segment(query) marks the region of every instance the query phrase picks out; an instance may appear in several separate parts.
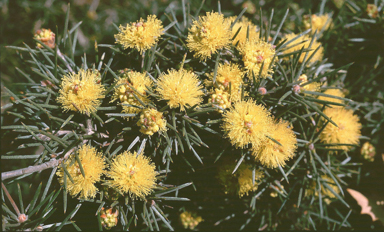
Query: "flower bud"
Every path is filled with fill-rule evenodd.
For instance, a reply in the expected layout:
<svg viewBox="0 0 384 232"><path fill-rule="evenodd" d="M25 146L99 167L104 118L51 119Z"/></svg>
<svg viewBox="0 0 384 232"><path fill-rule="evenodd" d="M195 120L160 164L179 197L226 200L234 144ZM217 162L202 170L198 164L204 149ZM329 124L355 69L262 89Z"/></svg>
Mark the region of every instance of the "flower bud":
<svg viewBox="0 0 384 232"><path fill-rule="evenodd" d="M48 46L48 47L53 49L55 46L55 34L49 29L39 29L41 30L37 30L34 36L34 39L41 41L43 43ZM43 48L43 46L41 44L37 43L37 48Z"/></svg>

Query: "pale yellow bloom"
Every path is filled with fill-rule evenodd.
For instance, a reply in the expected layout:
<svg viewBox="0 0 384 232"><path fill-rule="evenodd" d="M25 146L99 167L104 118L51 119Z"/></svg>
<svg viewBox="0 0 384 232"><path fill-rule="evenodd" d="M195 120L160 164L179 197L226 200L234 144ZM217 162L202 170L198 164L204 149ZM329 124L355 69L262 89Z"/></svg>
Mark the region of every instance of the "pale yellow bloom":
<svg viewBox="0 0 384 232"><path fill-rule="evenodd" d="M42 42L50 48L52 48L52 50L55 46L55 34L49 29L43 29L45 28L37 30L34 36L34 39L38 40ZM43 46L39 43L38 43L35 45L39 48L43 48Z"/></svg>
<svg viewBox="0 0 384 232"><path fill-rule="evenodd" d="M180 214L180 216L181 223L182 223L185 229L187 229L194 230L197 225L201 222L204 221L201 216L197 216L195 213L191 213L191 212L186 211Z"/></svg>
<svg viewBox="0 0 384 232"><path fill-rule="evenodd" d="M307 91L316 92L320 91L321 83L317 82L312 82L309 84L303 85L308 82L308 78L307 78L306 74L302 74L299 78L298 80L301 81L300 85L303 90Z"/></svg>
<svg viewBox="0 0 384 232"><path fill-rule="evenodd" d="M216 12L215 13L207 12L205 16L199 16L199 21L193 20L192 26L189 30L187 41L187 45L190 50L195 53L194 56L200 58L201 60L205 60L212 57L210 56L215 53L220 49L229 48L231 41L231 35L230 22L227 20L225 20L223 15Z"/></svg>
<svg viewBox="0 0 384 232"><path fill-rule="evenodd" d="M202 97L204 94L199 80L195 74L186 70L182 69L177 71L173 69L168 70L168 74L163 73L160 77L157 86L157 90L163 100L167 100L170 108L175 108L180 107L180 111L185 111L187 107L191 107L202 102Z"/></svg>
<svg viewBox="0 0 384 232"><path fill-rule="evenodd" d="M336 197L331 190L323 185L323 183L326 183L332 190L338 194L340 194L340 190L336 184L335 184L334 180L326 175L321 175L320 186L321 190L321 193L322 197L327 204L331 204L331 199ZM319 188L317 182L318 181L312 180L308 189L307 187L305 191L305 196L309 197L313 195L317 198L319 197Z"/></svg>
<svg viewBox="0 0 384 232"><path fill-rule="evenodd" d="M308 49L312 38L307 35L304 35L287 45L286 49L283 52L283 54L287 54L292 52L299 51L304 47L304 49ZM313 63L321 60L323 57L324 50L320 42L317 42L316 38L315 38L310 49L311 49L308 53L307 59L309 59L317 48L320 46L318 50L313 56L310 61L310 63ZM287 39L287 41L291 40L292 39L298 35L292 33L284 36L282 39ZM299 58L299 62L302 63L307 52L303 52ZM289 56L284 59L289 59Z"/></svg>
<svg viewBox="0 0 384 232"><path fill-rule="evenodd" d="M83 145L78 151L78 155L85 174L84 177L81 172L80 166L76 160L74 153L65 161L64 165L68 171L70 175L73 180L73 183L66 174L65 176L67 187L67 191L74 197L80 193L80 198L88 199L90 198L94 198L98 190L94 183L100 181L101 175L105 172L104 170L106 166L102 153L98 152L95 148L88 145ZM64 170L61 168L59 168L56 174L58 175L60 184L63 185L64 183Z"/></svg>
<svg viewBox="0 0 384 232"><path fill-rule="evenodd" d="M328 89L323 93L326 94L331 95L339 97L345 97L344 93L339 89ZM330 97L320 96L317 98L320 100L343 104L344 102L343 100ZM344 106L332 105L332 108L341 108Z"/></svg>
<svg viewBox="0 0 384 232"><path fill-rule="evenodd" d="M284 167L286 161L294 156L297 148L297 144L296 137L292 129L287 122L280 122L272 125L271 131L269 136L274 139L281 144L281 146L275 142L270 139L265 140L261 145L260 149L256 149L252 148L252 155L264 166L271 168L275 168L279 166Z"/></svg>
<svg viewBox="0 0 384 232"><path fill-rule="evenodd" d="M238 170L238 183L239 187L238 194L240 198L244 196L244 195L248 196L249 192L253 192L257 190L264 176L264 173L260 170L259 169L255 171L255 181L252 181L253 171L251 170L249 165L243 165L243 167Z"/></svg>
<svg viewBox="0 0 384 232"><path fill-rule="evenodd" d="M231 144L238 148L242 148L247 147L251 144L255 149L259 147L267 138L266 136L270 134L270 128L272 124L272 120L270 116L270 112L265 109L262 105L256 105L254 101L250 100L246 101L240 101L235 103L234 106L224 113L223 118L223 123L222 127L225 133L225 137L229 138Z"/></svg>
<svg viewBox="0 0 384 232"><path fill-rule="evenodd" d="M262 40L251 40L246 42L243 47L242 45L239 50L246 69L251 80L253 79L252 72L254 73L256 80L260 72L260 77L266 78L274 73L273 68L275 64L277 58L273 59L275 55L275 50L274 46ZM264 62L262 70L261 69Z"/></svg>
<svg viewBox="0 0 384 232"><path fill-rule="evenodd" d="M240 28L241 28L239 32L235 38L232 42L233 45L239 44L236 46L239 48L244 45L247 40L247 31L249 26L249 40L258 40L259 38L259 32L257 32L257 26L252 23L249 19L244 16L242 16L234 25L232 28L232 38ZM237 16L233 16L228 19L232 25Z"/></svg>
<svg viewBox="0 0 384 232"><path fill-rule="evenodd" d="M321 33L321 32L326 30L333 25L332 20L332 19L329 14L321 15L317 15L313 14L312 16L307 15L303 16L303 21L305 30L311 28L311 33L314 33L317 29L317 33Z"/></svg>
<svg viewBox="0 0 384 232"><path fill-rule="evenodd" d="M125 27L120 25L119 28L120 32L115 35L116 43L121 44L124 49L130 48L134 48L142 54L146 50L150 48L158 42L160 36L164 34L163 29L162 22L156 18L156 15L148 15L146 20L141 18L138 22L133 22Z"/></svg>
<svg viewBox="0 0 384 232"><path fill-rule="evenodd" d="M122 103L123 111L125 113L138 113L142 110L139 107L145 107L141 103L137 98L138 98L145 104L149 103L150 101L145 90L152 87L153 83L150 77L149 77L144 73L137 72L133 71L126 71L123 76L115 81L115 87L111 102L118 100ZM124 105L125 104L133 105L132 106ZM133 107L137 105L138 107Z"/></svg>
<svg viewBox="0 0 384 232"><path fill-rule="evenodd" d="M63 105L64 111L72 110L73 111L78 111L83 114L88 114L96 111L98 106L100 106L101 102L99 99L105 98L104 94L105 90L104 86L99 83L99 73L96 71L88 70L86 71L82 69L76 74L74 72L64 76L61 85L59 92L59 96L56 100Z"/></svg>
<svg viewBox="0 0 384 232"><path fill-rule="evenodd" d="M142 154L132 153L126 151L114 158L112 162L111 169L106 175L112 179L107 181L106 180L106 184L118 190L123 194L129 194L130 197L134 199L139 198L143 199L152 192L155 186L156 182L156 178L157 172L155 171L155 167L154 163L151 163L151 159L147 157Z"/></svg>
<svg viewBox="0 0 384 232"><path fill-rule="evenodd" d="M219 64L217 71L216 80L216 85L220 90L224 91L229 94L230 91L230 101L233 102L239 101L241 98L241 91L242 85L244 85L243 79L244 75L244 72L240 70L240 69L237 64L230 63L227 63L223 64ZM213 72L208 74L207 75L209 79L205 82L207 86L214 86L213 82L214 74ZM231 90L229 90L229 87L231 87Z"/></svg>
<svg viewBox="0 0 384 232"><path fill-rule="evenodd" d="M220 89L214 88L211 92L208 101L208 103L212 103L214 107L216 107L218 108L218 112L222 113L224 112L223 110L230 107L231 105L230 95L227 92Z"/></svg>
<svg viewBox="0 0 384 232"><path fill-rule="evenodd" d="M152 135L160 130L161 131L165 131L166 129L166 121L163 117L163 114L155 109L151 108L145 110L141 112L140 118L137 124L140 128L140 132L147 135Z"/></svg>
<svg viewBox="0 0 384 232"><path fill-rule="evenodd" d="M374 146L370 143L369 142L365 142L362 147L361 150L361 154L363 157L365 159L371 162L373 162L376 154L376 150Z"/></svg>
<svg viewBox="0 0 384 232"><path fill-rule="evenodd" d="M346 144L357 145L359 142L359 138L361 135L361 129L362 125L360 124L358 116L353 114L353 110L348 110L344 108L328 108L324 110L324 114L328 116L332 121L336 123L338 127L329 122L320 135L320 139L322 143L329 144ZM336 149L341 149L348 152L351 148L351 146L341 145L328 147ZM324 124L326 120L323 120L322 124ZM319 126L322 127L321 123Z"/></svg>

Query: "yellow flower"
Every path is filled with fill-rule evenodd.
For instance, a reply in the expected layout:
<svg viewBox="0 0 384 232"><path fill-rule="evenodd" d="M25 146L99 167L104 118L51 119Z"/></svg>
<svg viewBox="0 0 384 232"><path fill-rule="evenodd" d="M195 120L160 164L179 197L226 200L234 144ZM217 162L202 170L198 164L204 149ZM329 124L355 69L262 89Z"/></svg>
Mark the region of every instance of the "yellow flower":
<svg viewBox="0 0 384 232"><path fill-rule="evenodd" d="M334 180L326 175L321 175L321 181L320 179L321 187L321 194L327 204L331 204L331 199L336 197L331 190L323 185L323 183L325 183L330 187L339 195L340 191L338 187L335 183ZM305 192L305 196L309 196L307 197L314 195L317 199L319 196L319 190L318 192L319 187L317 185L317 181L315 180L311 180L309 188L306 188Z"/></svg>
<svg viewBox="0 0 384 232"><path fill-rule="evenodd" d="M168 74L162 74L159 79L157 89L162 99L167 100L170 108L175 108L180 107L181 111L185 111L185 107L191 107L202 102L202 97L204 94L199 80L195 74L182 69L178 71L172 69L168 70Z"/></svg>
<svg viewBox="0 0 384 232"><path fill-rule="evenodd" d="M212 53L216 53L219 49L228 48L231 42L231 35L230 22L224 19L224 15L217 13L206 12L206 16L200 16L198 21L194 20L192 26L189 30L187 41L187 46L191 51L195 52L194 56L198 57L202 60L206 60L207 58L211 58Z"/></svg>
<svg viewBox="0 0 384 232"><path fill-rule="evenodd" d="M326 94L331 95L339 97L345 97L344 93L339 89L328 89L323 93ZM343 100L329 97L321 96L319 96L318 99L320 100L343 104L344 102ZM344 106L332 105L332 108L341 108Z"/></svg>
<svg viewBox="0 0 384 232"><path fill-rule="evenodd" d="M366 11L369 17L374 18L376 18L378 14L378 9L376 5L374 4L367 4L367 8Z"/></svg>
<svg viewBox="0 0 384 232"><path fill-rule="evenodd" d="M261 77L266 78L274 73L273 69L276 58L273 60L274 54L275 56L275 51L274 46L262 40L252 40L246 42L239 50L242 56L242 59L244 63L245 67L248 72L249 77L252 81L252 70L257 78L260 72L261 67L264 63L263 69L261 71Z"/></svg>
<svg viewBox="0 0 384 232"><path fill-rule="evenodd" d="M54 48L55 46L55 34L49 29L43 29L45 28L37 30L34 36L34 39L38 40L42 42L50 48ZM39 43L36 44L37 48L43 48L43 46Z"/></svg>
<svg viewBox="0 0 384 232"><path fill-rule="evenodd" d="M241 28L235 39L232 42L233 45L236 45L238 43L237 47L239 48L244 45L247 39L247 31L249 26L249 40L258 40L259 38L259 32L257 32L257 26L252 23L249 19L244 16L243 16L233 25L232 30L231 39L235 35L237 31ZM237 16L233 16L228 19L232 25Z"/></svg>
<svg viewBox="0 0 384 232"><path fill-rule="evenodd" d="M303 46L305 48L303 49L308 49L312 38L307 35L303 35L291 43L287 45L287 49L284 50L283 53L286 54L297 51L301 50ZM310 49L312 50L308 52L307 60L313 54L316 49L320 46L318 50L313 56L310 61L310 63L315 63L313 62L319 61L323 58L323 54L324 50L320 42L317 42L316 38L315 38ZM287 42L297 36L296 34L292 33L284 36L282 40L287 39ZM305 60L304 59L306 52L303 52L299 58L299 62L301 63ZM287 60L290 57L286 57Z"/></svg>
<svg viewBox="0 0 384 232"><path fill-rule="evenodd" d="M61 104L65 111L71 110L74 111L78 111L83 114L88 114L96 111L96 109L101 103L100 99L104 98L105 87L99 83L98 78L99 73L94 71L81 69L77 74L71 73L64 76L61 84L61 88L59 91L59 96L57 100Z"/></svg>
<svg viewBox="0 0 384 232"><path fill-rule="evenodd" d="M301 81L300 85L303 90L307 91L316 92L320 91L321 83L316 82L312 82L309 84L303 85L308 82L308 78L307 78L306 74L302 74L299 78L298 80Z"/></svg>
<svg viewBox="0 0 384 232"><path fill-rule="evenodd" d="M231 92L230 96L230 100L233 102L239 101L241 98L241 90L243 83L244 72L242 72L238 66L238 65L230 63L226 63L224 64L219 64L217 71L216 79L216 83L219 89L224 91L228 93ZM215 85L213 83L214 74L213 72L209 74L207 74L207 75L209 79L205 82L207 86L211 86ZM231 83L231 90L229 90L229 83Z"/></svg>
<svg viewBox="0 0 384 232"><path fill-rule="evenodd" d="M130 197L134 199L140 198L143 199L152 192L155 186L156 182L156 177L157 173L155 170L155 165L151 163L151 159L147 157L142 154L132 153L126 151L113 159L111 169L106 175L113 180L106 181L106 184L118 190L123 194L129 194Z"/></svg>
<svg viewBox="0 0 384 232"><path fill-rule="evenodd" d="M332 26L332 19L329 14L321 15L318 16L318 15L313 14L312 16L306 15L303 16L303 21L305 30L311 28L311 33L315 33L316 29L318 34Z"/></svg>
<svg viewBox="0 0 384 232"><path fill-rule="evenodd" d="M160 130L161 131L165 131L166 129L166 121L163 117L162 113L157 111L156 109L151 108L143 111L140 116L140 120L136 123L140 128L140 132L147 135L152 135Z"/></svg>
<svg viewBox="0 0 384 232"><path fill-rule="evenodd" d="M156 15L148 15L146 21L141 18L138 22L133 22L125 27L120 25L119 29L121 32L115 35L116 43L121 44L124 49L131 48L135 48L142 54L146 50L152 47L159 40L160 36L164 34L163 29L162 22L156 18Z"/></svg>
<svg viewBox="0 0 384 232"><path fill-rule="evenodd" d="M267 137L265 136L269 135L269 129L272 123L271 121L270 112L260 105L256 105L254 101L249 100L247 101L240 101L235 103L233 107L230 108L230 110L225 112L223 116L223 123L222 127L225 133L225 136L230 139L231 144L236 146L238 148L242 148L247 147L251 143L254 148L257 148Z"/></svg>
<svg viewBox="0 0 384 232"><path fill-rule="evenodd" d="M273 125L269 136L279 142L283 146L281 146L270 139L265 140L261 145L260 149L252 149L252 155L263 165L269 168L275 168L279 166L284 167L286 161L294 156L296 151L297 145L296 137L292 129L287 122L281 122Z"/></svg>
<svg viewBox="0 0 384 232"><path fill-rule="evenodd" d="M212 103L213 105L213 106L218 108L218 112L222 113L224 112L223 110L230 107L231 104L230 95L226 92L220 89L215 88L215 89L211 91L210 96L208 100L208 103Z"/></svg>
<svg viewBox="0 0 384 232"><path fill-rule="evenodd" d="M217 177L219 180L220 184L224 186L224 190L225 194L238 194L240 198L252 191L256 191L258 187L262 181L264 174L261 170L257 169L255 172L255 184L253 184L252 177L252 172L251 166L243 162L238 168L234 174L232 174L237 162L234 162L230 159L224 159L218 169L218 173Z"/></svg>
<svg viewBox="0 0 384 232"><path fill-rule="evenodd" d="M201 216L197 216L195 213L191 213L191 212L186 211L180 214L180 219L185 229L187 229L194 230L195 228L200 222L204 221Z"/></svg>
<svg viewBox="0 0 384 232"><path fill-rule="evenodd" d="M320 135L320 139L322 143L329 144L346 144L357 145L359 142L359 138L361 135L360 128L361 130L361 124L359 123L359 119L357 115L353 115L353 110L348 110L344 108L328 108L324 110L324 114L328 116L333 121L339 126L337 127L332 124L333 123L328 123ZM336 146L331 146L331 148L337 149L341 149L345 151L349 151L352 146L341 145ZM322 126L320 123L320 127ZM325 122L321 123L324 124Z"/></svg>
<svg viewBox="0 0 384 232"><path fill-rule="evenodd" d="M150 101L146 95L148 94L145 92L146 88L151 88L153 84L152 80L144 73L137 72L133 71L128 71L124 73L123 77L116 80L115 83L115 90L111 102L118 100L123 104L128 104L133 106L122 105L124 113L137 113L141 111L140 107L144 107L137 98L138 98L145 104L149 103ZM135 90L131 89L134 88Z"/></svg>
<svg viewBox="0 0 384 232"><path fill-rule="evenodd" d="M374 160L375 154L376 156L376 151L374 146L370 143L369 142L365 142L362 147L361 150L361 154L363 157L365 159L371 162L375 161Z"/></svg>
<svg viewBox="0 0 384 232"><path fill-rule="evenodd" d="M255 173L255 180L253 185L252 177L253 175L249 165L243 165L243 167L238 170L238 181L239 187L238 194L240 198L247 194L248 197L249 192L253 192L257 190L259 185L260 184L263 177L264 177L264 173L260 170L256 170Z"/></svg>
<svg viewBox="0 0 384 232"><path fill-rule="evenodd" d="M95 185L96 182L100 181L100 178L103 173L106 166L102 153L99 152L94 148L88 145L83 145L78 151L78 155L85 174L83 177L80 167L76 159L74 153L66 160L64 164L70 175L73 180L73 184L66 174L65 176L67 185L67 191L74 197L80 193L80 197L85 199L94 198L98 190ZM58 175L60 184L63 185L64 181L64 170L61 168L59 168L56 174Z"/></svg>

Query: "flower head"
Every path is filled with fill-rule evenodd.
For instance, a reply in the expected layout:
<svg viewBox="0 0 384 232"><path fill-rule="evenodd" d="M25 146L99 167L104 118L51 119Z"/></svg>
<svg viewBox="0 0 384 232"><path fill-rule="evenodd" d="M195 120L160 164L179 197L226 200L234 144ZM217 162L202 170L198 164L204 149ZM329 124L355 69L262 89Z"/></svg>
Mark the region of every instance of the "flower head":
<svg viewBox="0 0 384 232"><path fill-rule="evenodd" d="M376 18L378 14L378 7L374 4L367 4L367 8L366 11L369 17L374 18Z"/></svg>
<svg viewBox="0 0 384 232"><path fill-rule="evenodd" d="M113 213L113 208L105 209L103 206L100 212L101 224L101 225L108 230L117 225L119 212L116 208L114 212Z"/></svg>
<svg viewBox="0 0 384 232"><path fill-rule="evenodd" d="M374 146L370 143L369 142L365 142L362 147L361 150L361 154L363 157L365 159L371 162L373 162L376 154L376 150Z"/></svg>
<svg viewBox="0 0 384 232"><path fill-rule="evenodd" d="M201 222L204 221L201 216L198 216L194 213L188 212L190 211L186 211L180 214L180 219L185 229L187 229L194 230L197 225Z"/></svg>
<svg viewBox="0 0 384 232"><path fill-rule="evenodd" d="M156 15L148 15L146 21L141 18L138 22L133 22L124 27L120 25L119 30L121 31L115 35L116 43L121 44L124 49L130 48L134 48L142 54L146 50L150 48L159 40L160 36L164 34L163 29L162 22L156 18Z"/></svg>
<svg viewBox="0 0 384 232"><path fill-rule="evenodd" d="M107 174L112 180L105 182L112 187L117 189L123 194L129 194L130 197L135 199L138 197L143 199L152 192L155 186L156 182L156 177L157 173L155 170L155 166L150 159L142 154L132 153L125 151L114 159L112 162L111 169Z"/></svg>
<svg viewBox="0 0 384 232"><path fill-rule="evenodd" d="M305 30L310 29L311 27L311 32L314 33L317 29L317 33L321 33L321 32L326 30L330 27L332 26L332 19L329 14L321 15L318 16L318 15L313 14L312 16L308 15L304 15L303 17L303 21Z"/></svg>
<svg viewBox="0 0 384 232"><path fill-rule="evenodd" d="M55 46L55 34L49 29L43 29L45 28L37 30L34 36L34 39L38 40L42 42L50 48L54 48ZM36 44L38 48L43 48L43 46L39 43Z"/></svg>
<svg viewBox="0 0 384 232"><path fill-rule="evenodd" d="M230 96L227 92L220 89L214 88L211 92L208 101L208 103L212 103L214 107L217 107L219 112L221 113L225 112L223 110L230 107L231 103Z"/></svg>
<svg viewBox="0 0 384 232"><path fill-rule="evenodd" d="M270 139L265 140L261 145L260 149L252 149L252 155L263 165L269 168L275 168L279 166L285 166L286 161L291 158L295 155L295 151L297 147L297 143L295 134L294 134L291 126L290 128L288 122L281 122L273 125L269 136L274 139L282 145L280 145Z"/></svg>
<svg viewBox="0 0 384 232"><path fill-rule="evenodd" d="M63 168L59 168L56 174L59 176L59 182L63 185L64 181L64 177L67 184L67 191L73 196L77 196L80 192L80 197L85 199L94 198L98 190L95 185L96 182L100 181L100 178L103 173L106 166L102 153L97 152L96 148L92 147L88 145L83 145L78 151L78 156L80 160L81 165L84 171L84 177L79 164L76 159L74 153L65 161L64 165L73 180L73 183L70 179L64 172Z"/></svg>
<svg viewBox="0 0 384 232"><path fill-rule="evenodd" d="M308 49L311 41L311 38L307 35L303 35L297 39L293 42L287 45L287 49L284 50L283 53L286 54L301 50L304 46L304 49ZM323 57L323 50L324 50L320 42L317 42L316 38L314 38L312 45L310 49L312 50L308 52L308 54L307 59L313 55L313 56L310 62L312 63L318 61L320 61ZM292 33L284 36L283 40L287 38L287 42L297 36L296 34ZM299 58L299 62L302 63L307 52L303 52ZM320 47L315 54L313 54L318 47ZM285 58L289 60L289 57Z"/></svg>
<svg viewBox="0 0 384 232"><path fill-rule="evenodd" d="M248 146L251 143L253 147L257 148L267 137L265 136L269 135L269 129L272 123L269 111L267 111L264 107L260 105L256 105L254 101L249 100L247 101L240 101L235 103L233 107L230 108L230 110L225 112L223 116L223 123L222 127L225 133L225 136L230 139L231 144L239 148L243 148Z"/></svg>
<svg viewBox="0 0 384 232"><path fill-rule="evenodd" d="M242 59L249 76L252 77L252 71L256 78L260 74L261 78L266 78L272 74L275 61L274 57L275 53L274 46L262 40L252 40L244 42L244 46L240 47L240 52L243 58Z"/></svg>
<svg viewBox="0 0 384 232"><path fill-rule="evenodd" d="M258 40L259 38L259 32L257 32L257 26L252 23L249 19L243 16L241 19L236 22L232 28L232 33L231 37L233 38L233 37L237 32L240 28L240 31L232 42L234 46L235 45L237 44L238 48L244 45L247 40L247 36L248 26L249 28L249 37L248 35L249 40ZM231 23L232 24L236 18L236 16L233 16L228 19Z"/></svg>
<svg viewBox="0 0 384 232"><path fill-rule="evenodd" d="M141 103L137 98L138 98L145 104L151 101L146 97L147 93L145 92L146 88L150 88L153 84L152 80L144 73L137 72L133 71L124 72L123 77L116 80L114 93L112 98L112 102L118 100L122 103L124 113L137 113L141 111L140 107L144 107ZM123 104L128 104L132 106L130 106Z"/></svg>
<svg viewBox="0 0 384 232"><path fill-rule="evenodd" d="M306 74L302 74L299 78L298 80L301 81L300 85L301 89L303 89L305 91L318 92L320 90L321 84L321 83L316 82L312 82L308 84L305 84L308 82L308 78L307 78Z"/></svg>
<svg viewBox="0 0 384 232"><path fill-rule="evenodd" d="M175 108L180 107L181 111L185 111L185 107L190 107L194 105L198 104L202 102L202 97L204 94L198 78L193 72L189 72L181 68L179 71L172 69L168 70L168 74L162 74L159 79L157 89L162 99L167 100L170 108Z"/></svg>
<svg viewBox="0 0 384 232"><path fill-rule="evenodd" d="M328 123L321 133L320 138L321 142L328 144L346 144L357 145L359 142L359 138L361 135L361 124L359 123L359 119L357 115L353 115L353 110L348 110L344 108L328 108L324 110L324 114L328 116L331 120L337 124L337 127L331 123ZM347 151L349 151L352 146L340 145L332 146L330 148L341 149ZM324 124L325 122L321 123Z"/></svg>
<svg viewBox="0 0 384 232"><path fill-rule="evenodd" d="M233 102L239 101L241 98L241 88L244 83L243 81L244 73L245 72L241 71L237 64L227 63L225 64L219 64L217 71L216 79L216 83L219 89L228 93L228 95L230 91L230 100ZM207 86L211 86L215 85L213 83L214 74L213 72L209 74L207 74L207 75L209 79L205 82Z"/></svg>
<svg viewBox="0 0 384 232"><path fill-rule="evenodd" d="M200 16L198 21L193 21L192 27L189 30L187 41L187 46L191 51L195 52L194 56L198 57L202 60L206 60L207 58L211 58L211 55L221 49L225 48L229 48L231 41L231 35L230 22L224 19L224 15L217 13L206 12L206 16Z"/></svg>
<svg viewBox="0 0 384 232"><path fill-rule="evenodd" d="M253 174L252 167L244 162L240 165L234 174L232 174L237 162L234 162L230 159L224 159L224 160L218 169L218 177L219 181L224 187L225 194L237 194L240 198L244 196L249 194L249 192L256 191L264 176L264 174L260 169L255 170L255 179L253 184L252 178Z"/></svg>
<svg viewBox="0 0 384 232"><path fill-rule="evenodd" d="M161 131L165 131L166 129L166 121L163 117L163 114L155 109L151 108L143 111L140 116L140 120L136 124L140 127L140 132L147 135L152 135L160 130Z"/></svg>
<svg viewBox="0 0 384 232"><path fill-rule="evenodd" d="M342 97L343 98L345 97L344 93L339 89L327 89L324 93L324 94L331 95L338 97ZM332 102L337 103L344 104L344 101L340 99L330 97L320 96L317 98L320 100ZM344 106L332 105L332 108L341 108Z"/></svg>
<svg viewBox="0 0 384 232"><path fill-rule="evenodd" d="M101 103L100 99L105 98L104 94L105 90L104 86L99 83L98 79L99 73L96 71L88 70L86 71L82 69L76 74L74 72L64 76L61 84L61 88L59 91L59 96L57 100L61 104L65 111L71 110L74 111L78 111L83 114L88 114L96 111L96 109Z"/></svg>
<svg viewBox="0 0 384 232"><path fill-rule="evenodd" d="M317 199L319 196L319 191L321 187L321 193L322 197L325 197L324 201L328 204L330 204L332 198L336 198L335 194L328 188L329 187L336 193L339 194L340 190L336 184L335 184L334 180L326 175L321 175L320 183L321 185L319 188L316 180L312 180L309 187L305 189L305 196L310 196L314 195ZM327 188L324 184L328 186Z"/></svg>

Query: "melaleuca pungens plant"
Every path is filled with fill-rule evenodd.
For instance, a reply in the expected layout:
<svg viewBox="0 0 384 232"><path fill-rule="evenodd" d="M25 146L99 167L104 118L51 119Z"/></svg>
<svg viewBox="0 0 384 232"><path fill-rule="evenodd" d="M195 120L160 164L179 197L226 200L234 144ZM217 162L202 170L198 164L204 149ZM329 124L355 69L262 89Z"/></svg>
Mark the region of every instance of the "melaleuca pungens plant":
<svg viewBox="0 0 384 232"><path fill-rule="evenodd" d="M272 12L266 24L253 22L243 16L245 9L237 16L228 17L219 11L200 13L201 7L195 12L196 18L186 13L184 4L178 12L183 19L179 21L177 15L150 15L135 22L124 22L116 29L115 44L98 44L96 49L105 49L105 53L90 63L87 54L76 60L77 25L62 35L57 34L54 48L36 36L38 46L12 47L20 52L28 52L23 57L30 68L20 71L26 79L24 92L20 94L6 89L13 101L7 108L7 112L14 116L13 122L1 129L15 131L23 145L5 155L11 159L34 159L34 165L23 171L11 171L2 174L2 180L18 176L25 177L30 173L52 168L41 202L35 207L41 187L27 208L22 203L22 195L19 190L21 212L9 194L4 194L13 203L14 213L4 204L3 229L17 229L60 228L69 224L77 228L75 215L83 204L97 205L94 220L98 222L99 229L173 229L178 214L164 206L178 205L190 200L199 207L205 207L202 200L186 196L193 191L204 196L197 179L193 184L187 177L193 172L204 174L203 164L214 168L213 175L207 176L207 181L217 182L218 191L208 199L213 202L208 208L225 212L211 218L200 218L197 224L219 225L236 208L243 212L238 230L253 224L262 228L275 229L291 220L293 229L315 229L317 225L336 223L343 227L349 227L348 215L334 220L331 215L338 213L338 207L349 207L343 197L346 183L342 178L351 175L356 167L349 165L349 152L359 143L361 125L348 99L342 94L342 78L348 65L332 69L324 54L323 44L317 40L325 30L331 30L330 20L312 18L304 32L291 33L282 29L289 12L281 19L274 18ZM45 218L53 213L55 197L63 190L62 204L65 215L60 223L44 224ZM44 147L40 155L24 156L22 148L36 145ZM39 218L31 219L49 199ZM67 213L68 202L76 202L76 206ZM65 29L69 25L67 15Z"/></svg>

